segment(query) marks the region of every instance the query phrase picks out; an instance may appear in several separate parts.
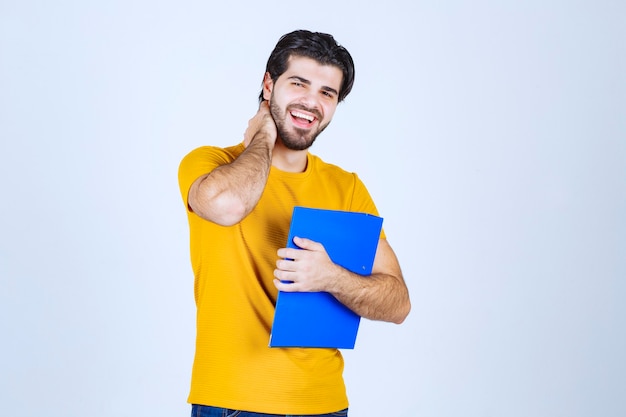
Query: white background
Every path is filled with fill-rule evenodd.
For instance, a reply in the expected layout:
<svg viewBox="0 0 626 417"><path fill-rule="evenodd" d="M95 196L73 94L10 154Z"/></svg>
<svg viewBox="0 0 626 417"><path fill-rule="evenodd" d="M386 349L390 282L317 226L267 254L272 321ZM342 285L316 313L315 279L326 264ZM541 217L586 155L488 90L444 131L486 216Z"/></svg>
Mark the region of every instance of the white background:
<svg viewBox="0 0 626 417"><path fill-rule="evenodd" d="M185 416L195 333L193 295L186 219L177 184L178 162L189 151L204 144L229 145L240 141L248 120L254 113L266 59L281 35L299 27L331 33L351 51L356 63L356 86L312 151L361 176L374 196L410 288L414 310L403 326L363 321L356 350L346 352L346 374L353 417L390 415L412 417L513 416L626 416L626 7L622 1L326 1L305 2L101 1L1 1L0 17L0 416Z"/></svg>

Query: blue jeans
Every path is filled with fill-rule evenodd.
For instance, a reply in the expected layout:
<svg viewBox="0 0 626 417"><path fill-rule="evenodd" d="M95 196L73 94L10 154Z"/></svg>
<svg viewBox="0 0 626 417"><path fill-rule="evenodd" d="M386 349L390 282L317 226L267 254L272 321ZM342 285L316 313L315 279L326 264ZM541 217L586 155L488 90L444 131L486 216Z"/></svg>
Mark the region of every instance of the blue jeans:
<svg viewBox="0 0 626 417"><path fill-rule="evenodd" d="M348 417L348 409L343 410L332 413L301 416L293 415L286 415L268 414L235 410L193 404L192 406L191 417Z"/></svg>

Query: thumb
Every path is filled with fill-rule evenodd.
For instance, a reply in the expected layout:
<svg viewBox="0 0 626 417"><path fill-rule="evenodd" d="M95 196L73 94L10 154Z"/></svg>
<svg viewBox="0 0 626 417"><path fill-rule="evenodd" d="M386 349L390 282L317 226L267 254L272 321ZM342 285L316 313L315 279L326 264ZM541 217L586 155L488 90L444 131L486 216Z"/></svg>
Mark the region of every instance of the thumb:
<svg viewBox="0 0 626 417"><path fill-rule="evenodd" d="M293 241L299 248L307 250L318 250L322 249L323 251L323 245L310 239L298 237L297 236L293 238Z"/></svg>

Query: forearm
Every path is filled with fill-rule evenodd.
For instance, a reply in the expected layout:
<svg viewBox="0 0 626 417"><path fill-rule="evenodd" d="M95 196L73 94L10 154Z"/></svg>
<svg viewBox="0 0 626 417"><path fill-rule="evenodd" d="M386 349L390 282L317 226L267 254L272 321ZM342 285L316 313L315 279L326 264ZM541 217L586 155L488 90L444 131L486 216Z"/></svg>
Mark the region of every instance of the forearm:
<svg viewBox="0 0 626 417"><path fill-rule="evenodd" d="M297 292L311 292L322 291L330 293L343 304L359 315L368 319L402 323L410 311L411 306L408 291L397 258L386 239L380 239L377 250L371 276L360 276L332 262L323 246L319 243L306 239L295 237L294 242L301 249L283 248L278 250L277 268L274 272L276 286L280 291Z"/></svg>
<svg viewBox="0 0 626 417"><path fill-rule="evenodd" d="M238 223L249 214L256 205L262 194L270 171L273 143L263 132L258 132L240 156L232 163L218 167L208 174L198 179L190 189L189 201L190 207L196 214L205 219L221 225L228 226Z"/></svg>
<svg viewBox="0 0 626 417"><path fill-rule="evenodd" d="M401 276L396 276L380 273L364 277L339 267L338 274L329 292L343 304L360 316L373 320L392 322L399 324L403 322L410 310L409 294Z"/></svg>

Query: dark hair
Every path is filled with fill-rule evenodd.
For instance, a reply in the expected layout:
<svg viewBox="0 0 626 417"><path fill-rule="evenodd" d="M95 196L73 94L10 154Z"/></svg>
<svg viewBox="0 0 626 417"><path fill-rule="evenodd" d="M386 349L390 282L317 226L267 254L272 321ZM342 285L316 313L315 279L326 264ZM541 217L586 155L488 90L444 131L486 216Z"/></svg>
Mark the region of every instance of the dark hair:
<svg viewBox="0 0 626 417"><path fill-rule="evenodd" d="M351 91L354 81L354 64L351 56L345 48L337 43L332 35L305 30L296 30L281 37L270 55L266 66L266 70L274 82L287 70L288 61L291 56L307 57L313 59L322 65L330 65L338 67L344 73L338 97L338 102L342 101ZM263 101L263 90L260 91L259 102Z"/></svg>

